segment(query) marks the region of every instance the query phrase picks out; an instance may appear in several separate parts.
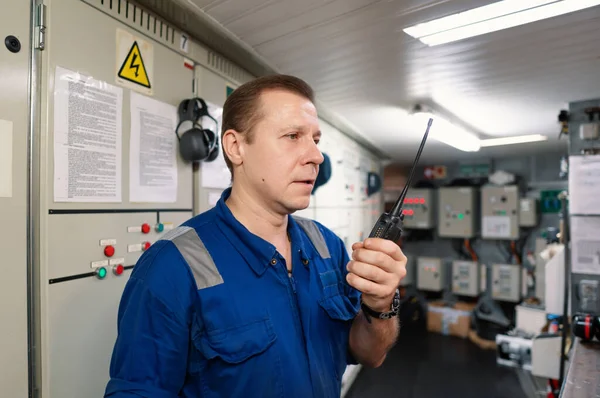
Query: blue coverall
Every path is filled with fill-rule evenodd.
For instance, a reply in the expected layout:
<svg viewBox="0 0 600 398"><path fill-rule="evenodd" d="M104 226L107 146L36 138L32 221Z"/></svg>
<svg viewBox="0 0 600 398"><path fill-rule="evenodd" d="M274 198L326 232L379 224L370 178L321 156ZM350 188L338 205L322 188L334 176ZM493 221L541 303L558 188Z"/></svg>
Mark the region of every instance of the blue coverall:
<svg viewBox="0 0 600 398"><path fill-rule="evenodd" d="M293 271L288 277L285 261L273 245L251 233L235 219L225 202L230 194L230 187L223 194L214 208L195 217L166 234L141 256L126 285L118 311L118 334L110 366L110 378L104 396L110 398L141 397L164 398L186 397L193 398L225 397L266 398L331 398L340 396L342 374L347 364L356 363L349 351L349 333L352 321L360 309L360 293L348 285L345 279L349 256L341 239L320 223L290 215L288 230L291 239Z"/></svg>

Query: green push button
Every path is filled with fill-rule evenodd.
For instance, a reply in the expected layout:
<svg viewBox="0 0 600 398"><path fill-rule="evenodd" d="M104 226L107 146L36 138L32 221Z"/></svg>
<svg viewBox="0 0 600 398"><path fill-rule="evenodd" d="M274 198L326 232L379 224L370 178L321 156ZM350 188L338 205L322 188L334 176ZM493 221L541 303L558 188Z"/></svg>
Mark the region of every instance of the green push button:
<svg viewBox="0 0 600 398"><path fill-rule="evenodd" d="M98 267L100 268L96 269L96 275L98 279L103 279L106 277L107 273L107 271L105 267Z"/></svg>
<svg viewBox="0 0 600 398"><path fill-rule="evenodd" d="M163 232L164 230L164 225L162 223L158 223L160 224L157 224L156 229L157 232Z"/></svg>

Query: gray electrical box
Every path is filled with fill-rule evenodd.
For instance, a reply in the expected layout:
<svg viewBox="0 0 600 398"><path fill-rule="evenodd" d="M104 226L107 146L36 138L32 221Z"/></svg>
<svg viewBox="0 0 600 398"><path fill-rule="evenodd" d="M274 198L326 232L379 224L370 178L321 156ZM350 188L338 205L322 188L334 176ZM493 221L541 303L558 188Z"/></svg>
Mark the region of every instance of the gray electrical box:
<svg viewBox="0 0 600 398"><path fill-rule="evenodd" d="M519 238L519 194L517 185L499 187L491 186L482 188L481 195L482 225L481 235L485 239L514 240Z"/></svg>
<svg viewBox="0 0 600 398"><path fill-rule="evenodd" d="M579 311L590 313L597 313L599 309L599 286L600 284L598 280L585 279L581 280L576 288L580 298L580 302Z"/></svg>
<svg viewBox="0 0 600 398"><path fill-rule="evenodd" d="M511 302L519 302L521 299L521 267L513 264L492 264L492 297L497 300Z"/></svg>
<svg viewBox="0 0 600 398"><path fill-rule="evenodd" d="M538 219L538 202L536 198L521 198L519 201L519 225L523 227L532 227L537 225Z"/></svg>
<svg viewBox="0 0 600 398"><path fill-rule="evenodd" d="M408 229L429 229L434 228L435 224L434 212L435 208L434 196L435 190L428 188L415 188L413 189L409 189L403 203L403 213L404 215L403 226Z"/></svg>
<svg viewBox="0 0 600 398"><path fill-rule="evenodd" d="M598 139L600 131L600 124L596 123L586 123L580 125L580 137L578 137L582 140L594 140Z"/></svg>
<svg viewBox="0 0 600 398"><path fill-rule="evenodd" d="M438 236L443 237L470 238L475 237L477 232L476 228L477 212L476 206L477 202L476 198L477 190L472 187L444 187L439 189L438 200Z"/></svg>
<svg viewBox="0 0 600 398"><path fill-rule="evenodd" d="M452 264L452 292L458 295L477 297L480 291L480 267L477 262L456 260Z"/></svg>
<svg viewBox="0 0 600 398"><path fill-rule="evenodd" d="M416 257L409 254L406 254L407 258L406 270L407 272L405 277L401 280L400 285L401 286L415 285L416 273Z"/></svg>
<svg viewBox="0 0 600 398"><path fill-rule="evenodd" d="M417 262L417 287L419 290L434 291L442 291L446 284L446 275L441 258L425 257L418 257Z"/></svg>

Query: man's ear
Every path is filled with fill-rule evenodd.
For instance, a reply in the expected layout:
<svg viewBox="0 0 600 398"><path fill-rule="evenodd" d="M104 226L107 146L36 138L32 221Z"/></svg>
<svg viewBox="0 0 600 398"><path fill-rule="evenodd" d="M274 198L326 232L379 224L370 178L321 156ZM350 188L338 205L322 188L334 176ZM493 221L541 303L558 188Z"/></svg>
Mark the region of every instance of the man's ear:
<svg viewBox="0 0 600 398"><path fill-rule="evenodd" d="M243 161L243 144L241 135L233 129L229 129L223 134L221 145L222 145L222 149L229 159L233 165L241 165Z"/></svg>

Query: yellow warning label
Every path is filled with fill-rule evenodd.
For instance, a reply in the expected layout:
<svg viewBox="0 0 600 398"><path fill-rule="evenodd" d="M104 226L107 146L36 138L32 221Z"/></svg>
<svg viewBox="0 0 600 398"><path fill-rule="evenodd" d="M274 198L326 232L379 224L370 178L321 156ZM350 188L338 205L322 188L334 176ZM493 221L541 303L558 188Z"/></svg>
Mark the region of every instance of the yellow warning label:
<svg viewBox="0 0 600 398"><path fill-rule="evenodd" d="M151 85L142 56L137 41L134 42L119 70L118 75L119 77L147 88L151 88Z"/></svg>

